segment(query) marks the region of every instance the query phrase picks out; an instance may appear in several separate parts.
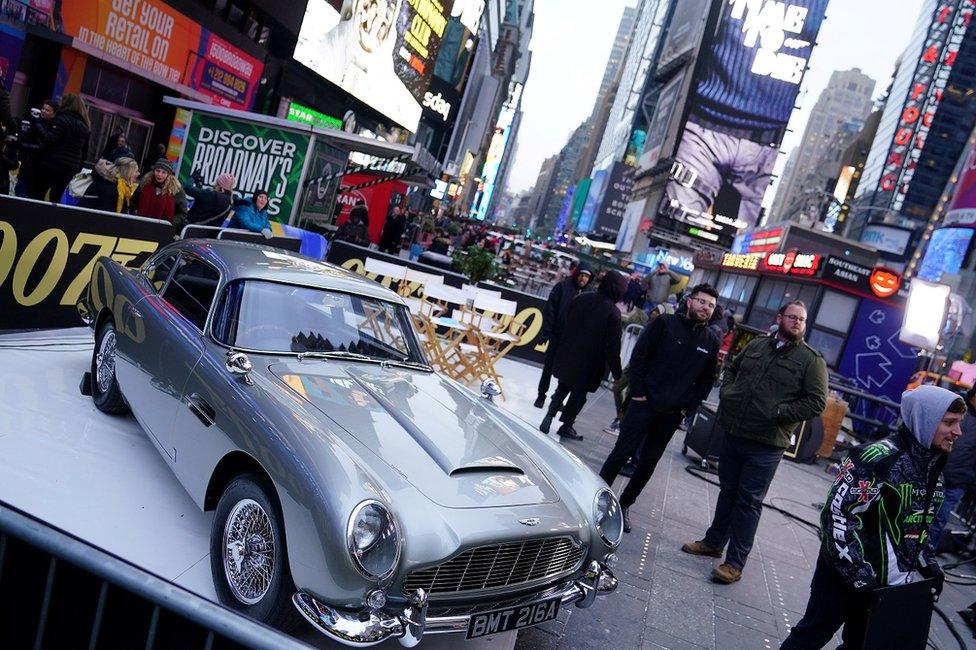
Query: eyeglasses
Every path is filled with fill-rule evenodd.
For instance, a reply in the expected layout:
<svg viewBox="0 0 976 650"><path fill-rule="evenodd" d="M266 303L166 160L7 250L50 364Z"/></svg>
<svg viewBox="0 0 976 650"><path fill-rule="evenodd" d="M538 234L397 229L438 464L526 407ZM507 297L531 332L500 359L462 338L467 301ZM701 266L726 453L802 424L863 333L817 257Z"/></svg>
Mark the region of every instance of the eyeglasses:
<svg viewBox="0 0 976 650"><path fill-rule="evenodd" d="M807 319L803 316L799 316L791 314L785 314L781 316L786 319L789 319L798 323L805 323Z"/></svg>
<svg viewBox="0 0 976 650"><path fill-rule="evenodd" d="M700 305L714 309L716 305L716 303L697 297L691 298Z"/></svg>

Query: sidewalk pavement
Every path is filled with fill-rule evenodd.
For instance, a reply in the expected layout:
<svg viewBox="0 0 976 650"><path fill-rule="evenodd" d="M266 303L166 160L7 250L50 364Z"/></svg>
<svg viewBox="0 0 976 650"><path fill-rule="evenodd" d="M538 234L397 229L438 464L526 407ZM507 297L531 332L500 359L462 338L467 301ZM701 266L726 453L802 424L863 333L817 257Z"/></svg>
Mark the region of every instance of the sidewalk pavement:
<svg viewBox="0 0 976 650"><path fill-rule="evenodd" d="M702 538L713 514L718 488L684 470L687 465L698 460L691 451L686 458L680 453L685 432L678 430L638 502L630 509L634 532L626 534L618 552L620 588L611 597L601 598L585 613L568 606L555 621L519 632L516 647L528 650L556 648L631 648L685 650L704 648L777 649L805 609L820 544L816 533L778 513L764 508L754 547L740 581L731 585L713 584L709 579L710 570L723 560L690 556L680 551L681 543ZM783 460L766 500L812 522L819 521L819 509L832 479L820 465L802 465ZM566 447L597 472L617 438L602 431L613 418L612 394L603 388L590 397L574 428L586 438L581 441L563 441ZM539 370L522 363L508 362L505 367L506 407L537 426L545 411L532 407ZM971 633L956 613L975 599L974 589L947 584L940 603L970 647L976 647ZM959 647L940 618L933 616L931 641L943 650ZM619 476L612 488L619 494L628 478ZM840 644L838 634L829 648Z"/></svg>

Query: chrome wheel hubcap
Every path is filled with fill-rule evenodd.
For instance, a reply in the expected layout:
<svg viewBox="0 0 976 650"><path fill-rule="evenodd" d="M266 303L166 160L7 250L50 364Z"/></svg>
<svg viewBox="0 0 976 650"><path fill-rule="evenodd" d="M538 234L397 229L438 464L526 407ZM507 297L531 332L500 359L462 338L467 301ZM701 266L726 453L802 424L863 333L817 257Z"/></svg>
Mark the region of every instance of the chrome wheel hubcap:
<svg viewBox="0 0 976 650"><path fill-rule="evenodd" d="M270 518L262 506L252 499L244 499L235 504L227 518L223 534L223 564L228 585L236 599L247 605L252 605L260 601L268 591L272 582L276 549L274 535Z"/></svg>
<svg viewBox="0 0 976 650"><path fill-rule="evenodd" d="M106 332L101 341L95 358L96 374L96 380L99 392L104 393L110 389L114 378L116 355L116 336L114 330L111 329Z"/></svg>

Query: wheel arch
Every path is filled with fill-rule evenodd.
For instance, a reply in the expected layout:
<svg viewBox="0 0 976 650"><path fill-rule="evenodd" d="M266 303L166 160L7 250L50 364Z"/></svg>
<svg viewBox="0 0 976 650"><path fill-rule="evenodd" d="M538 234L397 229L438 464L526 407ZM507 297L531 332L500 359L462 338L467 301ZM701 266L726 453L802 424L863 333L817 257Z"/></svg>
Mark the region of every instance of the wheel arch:
<svg viewBox="0 0 976 650"><path fill-rule="evenodd" d="M251 455L241 450L234 450L224 455L214 468L204 494L203 503L203 511L210 511L215 510L222 494L229 483L235 478L243 474L252 473L256 474L264 479L271 490L270 496L275 500L277 507L281 512L281 504L277 492L277 487L264 467Z"/></svg>
<svg viewBox="0 0 976 650"><path fill-rule="evenodd" d="M96 336L99 329L106 320L113 317L113 315L109 307L102 307L98 313L93 323L93 331Z"/></svg>

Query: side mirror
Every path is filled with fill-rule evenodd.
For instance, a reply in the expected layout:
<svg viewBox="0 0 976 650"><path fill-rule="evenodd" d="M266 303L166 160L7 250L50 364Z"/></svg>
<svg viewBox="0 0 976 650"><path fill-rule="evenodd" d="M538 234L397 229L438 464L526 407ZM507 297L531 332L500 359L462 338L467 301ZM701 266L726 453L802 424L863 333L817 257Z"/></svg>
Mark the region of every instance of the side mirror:
<svg viewBox="0 0 976 650"><path fill-rule="evenodd" d="M248 356L242 352L234 352L232 351L227 353L226 368L230 374L242 377L245 383L249 385L253 385L253 380L249 375L253 367Z"/></svg>
<svg viewBox="0 0 976 650"><path fill-rule="evenodd" d="M489 378L482 380L480 390L483 397L490 402L493 402L494 397L500 395L502 391L497 383L494 379Z"/></svg>

